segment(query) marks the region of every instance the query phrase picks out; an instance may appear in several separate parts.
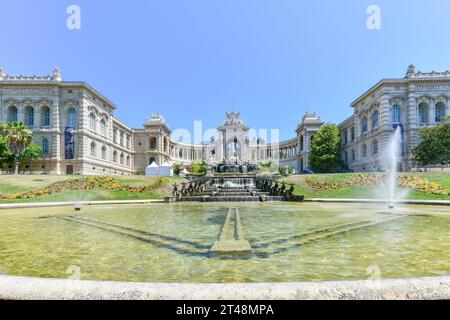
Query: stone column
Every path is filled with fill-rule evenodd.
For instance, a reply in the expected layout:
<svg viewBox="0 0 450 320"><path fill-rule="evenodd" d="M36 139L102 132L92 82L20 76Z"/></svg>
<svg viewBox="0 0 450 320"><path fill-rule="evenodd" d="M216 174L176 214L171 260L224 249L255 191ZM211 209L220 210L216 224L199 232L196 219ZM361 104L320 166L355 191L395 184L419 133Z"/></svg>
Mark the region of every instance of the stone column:
<svg viewBox="0 0 450 320"><path fill-rule="evenodd" d="M430 101L428 111L428 123L430 124L434 124L435 122L435 104L434 99L430 99Z"/></svg>

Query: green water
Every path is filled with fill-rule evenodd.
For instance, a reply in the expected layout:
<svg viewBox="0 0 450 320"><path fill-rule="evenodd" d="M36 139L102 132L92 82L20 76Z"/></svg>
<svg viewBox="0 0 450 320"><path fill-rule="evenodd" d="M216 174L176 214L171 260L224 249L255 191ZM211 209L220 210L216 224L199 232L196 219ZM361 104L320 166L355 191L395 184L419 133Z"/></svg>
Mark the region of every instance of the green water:
<svg viewBox="0 0 450 320"><path fill-rule="evenodd" d="M279 282L402 278L408 277L446 275L450 274L450 215L448 207L410 206L390 212L384 206L360 204L226 204L106 206L86 207L78 214L71 208L28 209L0 211L0 274L56 278L80 278L84 280L110 280L117 281L206 283L217 282ZM244 236L252 245L252 255L246 259L212 257L208 250L217 239L230 206L239 207Z"/></svg>

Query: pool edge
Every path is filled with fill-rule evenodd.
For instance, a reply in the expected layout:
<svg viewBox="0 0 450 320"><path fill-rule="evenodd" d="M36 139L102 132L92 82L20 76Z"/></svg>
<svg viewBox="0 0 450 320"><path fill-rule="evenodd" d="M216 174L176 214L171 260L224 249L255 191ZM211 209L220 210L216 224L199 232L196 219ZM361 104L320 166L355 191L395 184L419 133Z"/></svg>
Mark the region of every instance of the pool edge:
<svg viewBox="0 0 450 320"><path fill-rule="evenodd" d="M34 278L0 275L0 300L162 300L450 300L450 276L446 276L388 280L341 281L329 282L280 283L211 284L190 284L140 283L97 281L84 281L57 279Z"/></svg>

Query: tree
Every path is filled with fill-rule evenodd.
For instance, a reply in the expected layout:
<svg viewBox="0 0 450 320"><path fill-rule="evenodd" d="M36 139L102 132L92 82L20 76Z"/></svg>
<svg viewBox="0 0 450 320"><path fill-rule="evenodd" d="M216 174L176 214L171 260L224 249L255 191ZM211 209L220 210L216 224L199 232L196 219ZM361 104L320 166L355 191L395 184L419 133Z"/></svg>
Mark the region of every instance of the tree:
<svg viewBox="0 0 450 320"><path fill-rule="evenodd" d="M14 173L17 174L19 173L19 166L22 155L28 147L32 142L33 135L32 131L27 128L22 122L10 122L4 130L5 140L11 152L14 157L15 167Z"/></svg>
<svg viewBox="0 0 450 320"><path fill-rule="evenodd" d="M4 137L0 135L0 168L2 168L13 163L14 161L14 157L10 151ZM1 122L0 124L1 126Z"/></svg>
<svg viewBox="0 0 450 320"><path fill-rule="evenodd" d="M32 164L33 160L37 160L41 158L43 154L43 152L40 146L34 143L31 143L23 153L21 157L22 162L23 161L29 161L30 173L31 174L33 174Z"/></svg>
<svg viewBox="0 0 450 320"><path fill-rule="evenodd" d="M326 124L316 133L312 142L312 150L310 158L310 165L312 170L322 173L333 172L340 170L342 167L339 155L340 140L340 132L337 126L333 124Z"/></svg>
<svg viewBox="0 0 450 320"><path fill-rule="evenodd" d="M420 166L439 165L437 164L443 165L450 164L450 118L446 117L440 125L434 127L421 129L419 133L421 142L418 145L413 151L414 157Z"/></svg>

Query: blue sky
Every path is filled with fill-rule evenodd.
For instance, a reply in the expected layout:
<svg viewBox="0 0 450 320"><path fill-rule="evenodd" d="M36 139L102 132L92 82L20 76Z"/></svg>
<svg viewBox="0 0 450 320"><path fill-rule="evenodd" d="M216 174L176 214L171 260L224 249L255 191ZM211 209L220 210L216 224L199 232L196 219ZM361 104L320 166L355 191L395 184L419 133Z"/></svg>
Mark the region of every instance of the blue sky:
<svg viewBox="0 0 450 320"><path fill-rule="evenodd" d="M133 0L126 1L48 0L0 0L0 64L8 74L49 74L54 66L60 66L64 80L84 80L118 105L117 116L131 127L140 127L149 114L159 112L165 116L171 127L192 129L194 120L202 120L206 128L215 127L222 121L225 111L240 111L249 126L256 128L280 129L282 139L292 137L297 124L306 110L317 111L326 122L340 122L353 113L349 103L382 78L403 77L408 64L414 63L420 71L450 70L450 18L450 0L369 0L319 0L311 1L289 0ZM367 7L372 4L379 5L382 16L382 30L370 30L366 27ZM81 30L68 30L66 8L74 3L81 8Z"/></svg>

